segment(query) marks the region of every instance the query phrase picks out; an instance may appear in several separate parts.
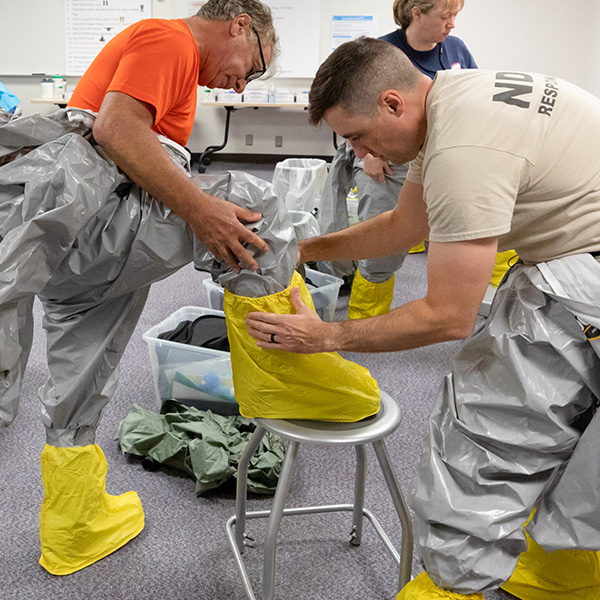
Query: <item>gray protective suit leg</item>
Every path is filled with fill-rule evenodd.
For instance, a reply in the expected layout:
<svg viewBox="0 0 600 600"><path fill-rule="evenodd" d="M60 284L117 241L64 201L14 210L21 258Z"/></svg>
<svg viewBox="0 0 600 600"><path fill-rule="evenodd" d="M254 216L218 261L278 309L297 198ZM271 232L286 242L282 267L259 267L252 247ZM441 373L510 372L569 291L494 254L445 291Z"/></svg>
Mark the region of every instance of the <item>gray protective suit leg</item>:
<svg viewBox="0 0 600 600"><path fill-rule="evenodd" d="M358 217L361 222L372 218L384 212L391 210L397 205L399 193L405 179L409 164L399 165L391 165L392 175L386 175L383 183L376 182L364 172L364 168L362 159L355 158L354 167L354 182L357 186L358 196ZM407 253L401 253L375 259L362 260L358 261L359 270L363 278L372 283L382 283L390 279L393 275L402 265Z"/></svg>
<svg viewBox="0 0 600 600"><path fill-rule="evenodd" d="M0 368L5 384L0 390L0 417L4 426L10 423L16 415L22 373L31 342L31 308L34 295L39 296L45 310L50 378L41 391L48 445L59 446L82 446L94 444L94 434L102 411L116 387L119 360L136 325L151 283L169 275L193 260L194 238L186 223L132 183L86 139L93 115L69 116L68 112L12 122L1 131L0 162L7 162L0 169L0 336ZM190 168L185 150L161 137L164 148L184 171Z"/></svg>
<svg viewBox="0 0 600 600"><path fill-rule="evenodd" d="M519 265L510 272L498 291L485 326L469 340L455 359L452 374L446 378L434 408L412 502L417 544L429 576L441 587L464 594L498 587L510 577L526 544L522 526L538 505L534 521L527 527L530 534L542 545L546 535L564 548L600 549L600 480L596 477L600 453L595 434L598 424L597 407L600 396L600 360L582 330L581 322L600 326L600 265L588 254L528 267ZM553 292L543 274L544 266L556 274L567 290L564 298ZM565 527L572 513L579 514L579 537ZM577 497L567 492L575 486L588 492Z"/></svg>
<svg viewBox="0 0 600 600"><path fill-rule="evenodd" d="M18 407L23 376L29 355L33 338L33 318L32 311L34 297L28 297L8 304L0 309L0 366L2 370L0 374L0 426L7 426L11 424L18 414Z"/></svg>
<svg viewBox="0 0 600 600"><path fill-rule="evenodd" d="M319 214L319 227L322 235L342 230L349 227L349 220L346 199L352 187L355 155L351 147L344 142L339 145L331 164L321 197L321 204ZM350 275L355 271L351 261L338 262L320 261L316 264L320 271L340 277Z"/></svg>
<svg viewBox="0 0 600 600"><path fill-rule="evenodd" d="M0 168L0 305L0 370L2 382L0 389L0 425L8 425L16 418L22 377L31 344L33 297L42 290L71 248L72 239L77 236L88 216L83 214L87 208L92 215L97 209L97 195L109 195L115 179L120 180L115 167L104 161L90 171L89 160L97 160L97 154L81 136L67 132L59 140L36 149ZM94 191L92 202L86 206L79 200L92 187ZM2 142L10 141L17 145L16 134L6 136L2 127ZM79 176L72 180L62 177L70 169ZM35 143L30 137L25 137L24 143ZM10 127L19 121L15 121L4 127ZM14 152L15 146L7 146Z"/></svg>
<svg viewBox="0 0 600 600"><path fill-rule="evenodd" d="M46 428L47 444L54 446L82 446L95 444L95 433L103 410L115 391L118 382L119 362L141 314L149 289L149 285L136 291L101 303L82 312L77 312L79 305L74 306L72 314L65 313L53 300L42 299L45 312L44 325L47 335L47 352L50 377L40 391L42 403L42 420Z"/></svg>
<svg viewBox="0 0 600 600"><path fill-rule="evenodd" d="M319 217L321 233L325 234L343 230L349 227L348 209L346 200L352 187L356 184L358 195L358 217L360 222L374 217L395 207L408 169L408 165L392 165L393 174L386 176L384 183L376 182L364 172L363 161L357 157L348 143L341 143L330 166L329 172L321 198L321 207ZM358 261L360 273L370 283L384 283L402 266L406 254L397 254L381 258ZM355 272L351 262L318 262L319 270L341 277Z"/></svg>

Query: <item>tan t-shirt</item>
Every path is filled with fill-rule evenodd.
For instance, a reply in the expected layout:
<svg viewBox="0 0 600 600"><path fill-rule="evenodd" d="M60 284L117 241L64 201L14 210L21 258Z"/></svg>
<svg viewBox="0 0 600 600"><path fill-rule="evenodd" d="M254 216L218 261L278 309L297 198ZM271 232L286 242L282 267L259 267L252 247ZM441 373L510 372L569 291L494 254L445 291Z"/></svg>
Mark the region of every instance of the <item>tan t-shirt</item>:
<svg viewBox="0 0 600 600"><path fill-rule="evenodd" d="M429 220L431 242L448 242L499 236L499 251L515 248L525 263L536 263L569 255L600 250L600 99L565 81L539 74L470 70L438 72L427 100L427 137L420 154L411 164L407 179L423 185Z"/></svg>

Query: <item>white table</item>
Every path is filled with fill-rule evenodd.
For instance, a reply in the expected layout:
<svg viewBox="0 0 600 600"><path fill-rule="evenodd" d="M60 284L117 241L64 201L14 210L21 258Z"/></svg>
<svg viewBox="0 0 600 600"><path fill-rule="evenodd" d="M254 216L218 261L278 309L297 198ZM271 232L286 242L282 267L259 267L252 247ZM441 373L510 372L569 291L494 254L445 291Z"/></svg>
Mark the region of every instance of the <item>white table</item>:
<svg viewBox="0 0 600 600"><path fill-rule="evenodd" d="M66 107L68 100L64 99L52 98L35 98L31 100L32 103L49 104L55 104L62 108Z"/></svg>

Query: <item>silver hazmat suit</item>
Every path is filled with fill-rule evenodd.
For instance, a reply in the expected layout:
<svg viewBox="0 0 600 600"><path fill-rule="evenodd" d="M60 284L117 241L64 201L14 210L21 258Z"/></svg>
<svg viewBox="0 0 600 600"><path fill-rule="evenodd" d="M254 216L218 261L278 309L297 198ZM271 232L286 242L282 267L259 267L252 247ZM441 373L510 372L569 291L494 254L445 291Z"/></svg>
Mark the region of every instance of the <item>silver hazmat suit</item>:
<svg viewBox="0 0 600 600"><path fill-rule="evenodd" d="M330 166L328 176L322 193L319 217L320 230L323 235L348 228L350 224L347 206L347 197L354 184L357 188L358 198L358 218L361 222L393 209L397 204L398 196L408 170L408 165L391 165L392 175L386 175L383 183L376 182L364 172L362 159L357 158L350 145L344 142L339 147ZM382 283L389 280L403 263L407 253L402 253L379 258L358 261L358 267L362 276L371 283ZM341 277L353 273L352 262L318 262L319 270Z"/></svg>
<svg viewBox="0 0 600 600"><path fill-rule="evenodd" d="M101 413L117 385L119 361L144 305L150 284L163 278L193 260L193 235L185 222L126 178L94 143L91 134L94 116L86 111L67 109L48 117L37 115L14 120L0 129L0 186L0 423L7 426L16 417L22 375L30 349L32 325L31 310L34 296L39 296L44 312L43 324L47 334L48 380L40 391L43 421L49 446L92 445ZM189 156L185 150L164 137L160 141L180 168L189 172Z"/></svg>
<svg viewBox="0 0 600 600"><path fill-rule="evenodd" d="M93 444L101 413L117 386L119 361L143 309L150 284L164 278L207 252L184 221L128 179L92 140L93 113L76 109L65 109L48 117L37 115L13 120L0 127L0 426L9 425L17 415L21 383L32 340L32 308L35 295L40 299L44 312L49 378L40 391L47 444L54 446L81 446ZM257 207L257 200L245 201L250 196L261 198L270 184L242 173L230 173L213 182L215 196L234 190L226 199ZM282 260L282 253L268 252L256 259L267 275L291 277L296 256L292 222L286 212L280 218L289 261ZM158 137L176 165L189 174L189 156L186 150L166 138ZM274 225L264 217L260 224L250 224L262 235Z"/></svg>
<svg viewBox="0 0 600 600"><path fill-rule="evenodd" d="M454 361L452 373L445 378L431 418L429 431L411 504L415 512L415 537L428 574L439 586L464 594L498 587L510 577L526 544L522 527L536 507L535 515L527 527L528 533L548 551L575 548L600 551L600 415L596 412L600 395L600 340L588 339L583 331L588 325L600 331L600 264L588 253L528 266L519 263L509 273L496 294L487 323L465 345Z"/></svg>
<svg viewBox="0 0 600 600"><path fill-rule="evenodd" d="M242 173L232 172L222 175L199 175L192 179L209 194L222 198L237 205L261 214L262 218L246 226L268 244L269 252L253 254L259 268L255 271L243 268L239 273L233 272L226 263L216 263L212 255L199 245L193 261L197 269L210 272L213 279L233 294L249 297L261 297L284 291L290 284L297 261L297 243L293 221L281 197L275 193L273 185L267 182ZM254 253L251 246L249 252Z"/></svg>

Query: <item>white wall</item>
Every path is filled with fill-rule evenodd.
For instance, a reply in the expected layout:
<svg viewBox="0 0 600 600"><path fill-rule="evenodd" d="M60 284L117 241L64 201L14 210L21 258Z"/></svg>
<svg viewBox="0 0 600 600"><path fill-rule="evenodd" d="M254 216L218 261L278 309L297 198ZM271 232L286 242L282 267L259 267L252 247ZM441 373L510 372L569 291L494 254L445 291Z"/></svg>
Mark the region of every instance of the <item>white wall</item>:
<svg viewBox="0 0 600 600"><path fill-rule="evenodd" d="M600 3L596 0L571 0L568 4L562 0L466 0L465 7L458 19L456 34L464 40L471 50L480 68L526 70L547 73L569 80L600 96ZM245 109L233 112L229 142L223 152L294 155L333 155L332 133L326 125L316 129L308 125L306 111L274 109ZM320 56L323 61L329 50L330 23L332 14L378 14L380 35L395 28L391 12L392 0L322 0ZM221 108L199 106L194 130L187 147L199 153L208 145L222 143L226 110ZM39 96L39 78L25 77L1 77L2 82L21 99L24 114L52 112L53 107L31 103L31 99ZM169 18L181 15L183 0L153 1L154 16ZM310 79L280 79L273 82L279 87L301 90L310 88ZM245 146L245 134L252 134L255 140L252 147ZM283 135L283 148L275 148L275 135ZM10 18L10 11L3 11L3 18ZM77 82L70 79L69 84L73 85Z"/></svg>
<svg viewBox="0 0 600 600"><path fill-rule="evenodd" d="M590 47L597 39L600 12L597 0L571 0L568 4L561 0L466 0L465 8L458 18L456 34L464 40L473 54L480 68L541 72L564 78L590 90L592 82L590 77L594 68Z"/></svg>

